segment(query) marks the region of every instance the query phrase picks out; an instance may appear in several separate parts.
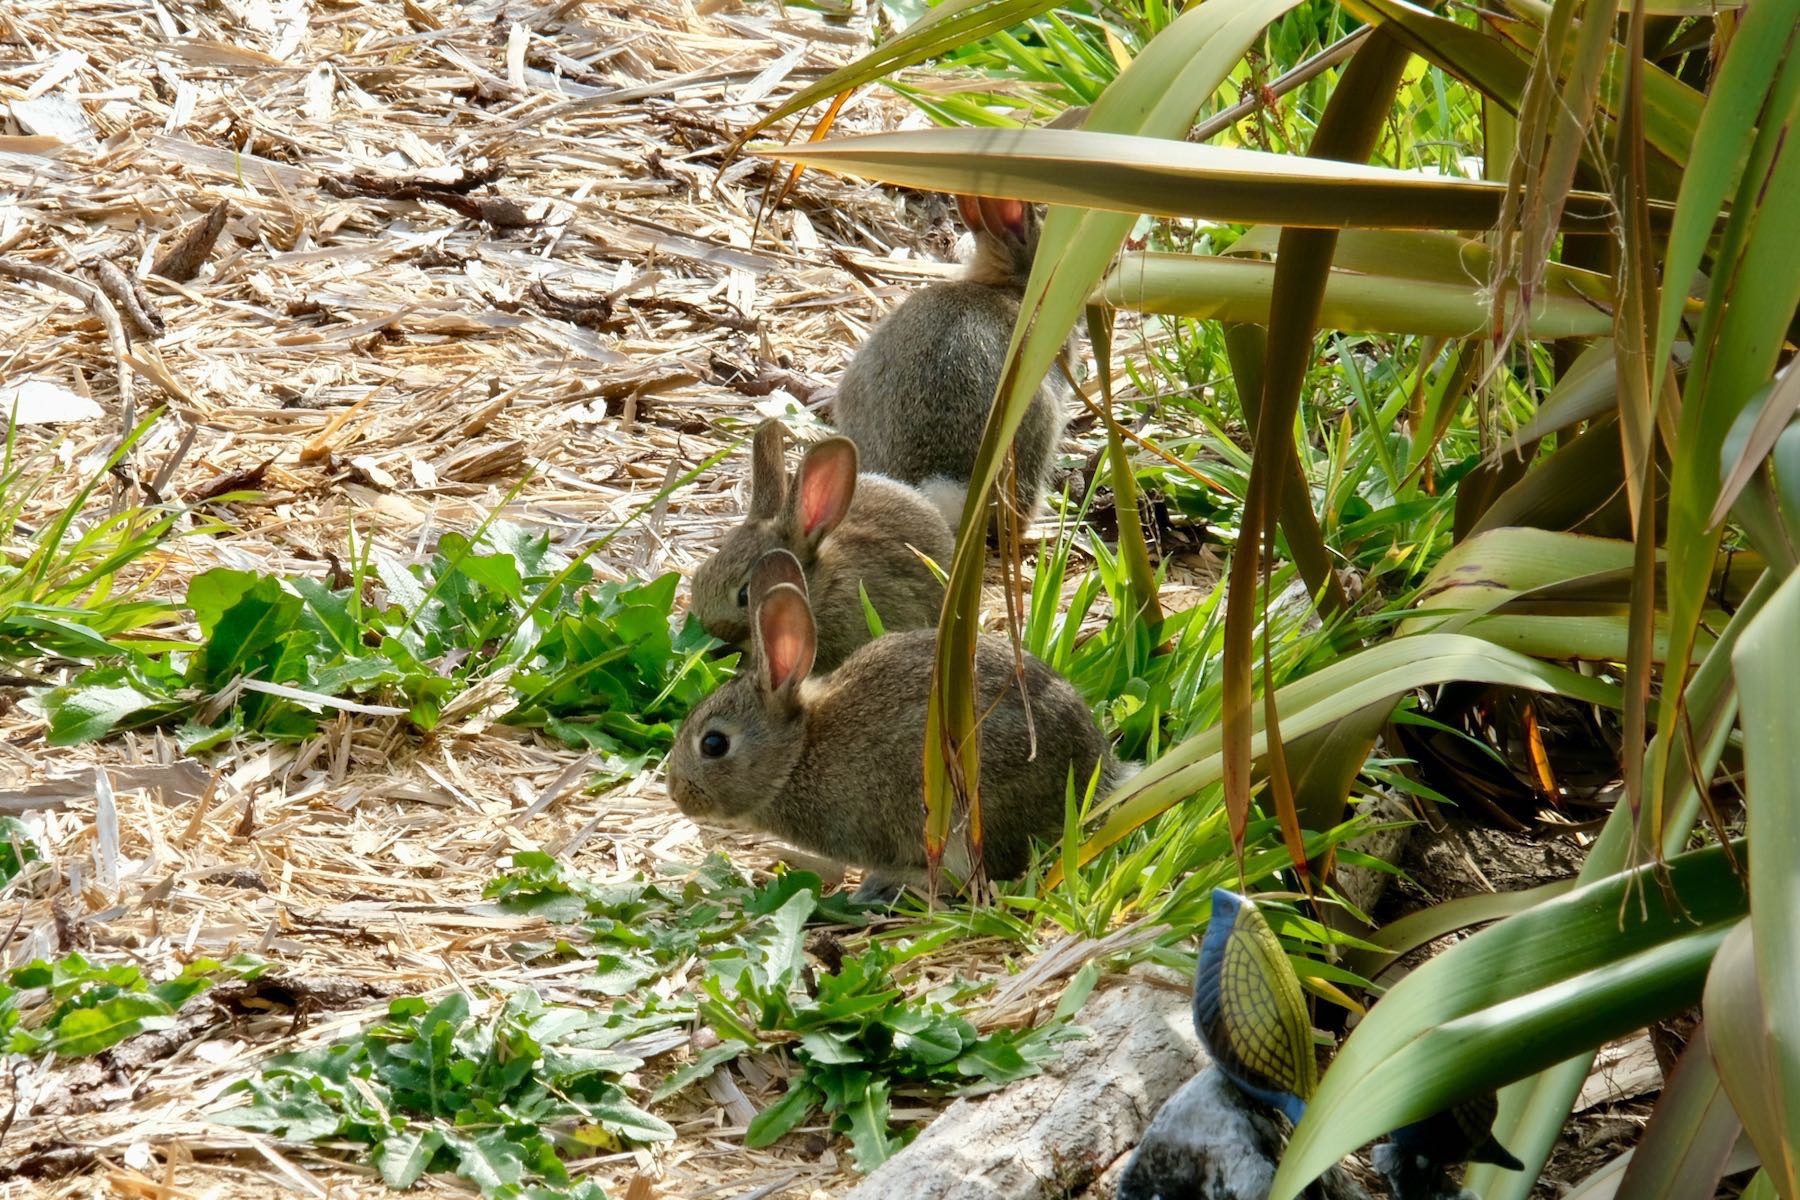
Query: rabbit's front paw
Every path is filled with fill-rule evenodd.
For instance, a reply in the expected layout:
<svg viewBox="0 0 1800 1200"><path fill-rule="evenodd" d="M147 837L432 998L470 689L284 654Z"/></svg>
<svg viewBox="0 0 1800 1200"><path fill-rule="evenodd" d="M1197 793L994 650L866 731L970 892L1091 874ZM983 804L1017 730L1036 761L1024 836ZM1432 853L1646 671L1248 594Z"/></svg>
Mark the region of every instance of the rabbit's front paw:
<svg viewBox="0 0 1800 1200"><path fill-rule="evenodd" d="M867 876L852 895L852 903L863 906L886 909L891 909L897 904L904 889L903 883L885 877L876 872Z"/></svg>

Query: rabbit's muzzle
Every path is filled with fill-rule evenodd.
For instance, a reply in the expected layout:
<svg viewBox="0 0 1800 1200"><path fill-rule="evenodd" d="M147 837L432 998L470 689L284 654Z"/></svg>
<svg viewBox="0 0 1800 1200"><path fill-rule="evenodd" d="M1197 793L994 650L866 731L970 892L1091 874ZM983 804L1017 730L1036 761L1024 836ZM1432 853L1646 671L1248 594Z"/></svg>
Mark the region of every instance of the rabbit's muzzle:
<svg viewBox="0 0 1800 1200"><path fill-rule="evenodd" d="M712 800L698 783L682 775L671 775L668 784L671 798L679 809L686 815L693 817L707 816L717 807Z"/></svg>

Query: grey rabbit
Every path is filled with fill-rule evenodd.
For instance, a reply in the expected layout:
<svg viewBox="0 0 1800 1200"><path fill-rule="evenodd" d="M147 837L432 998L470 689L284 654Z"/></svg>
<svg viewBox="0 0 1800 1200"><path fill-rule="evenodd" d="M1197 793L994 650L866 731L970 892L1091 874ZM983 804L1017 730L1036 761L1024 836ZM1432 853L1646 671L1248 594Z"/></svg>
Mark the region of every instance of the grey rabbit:
<svg viewBox="0 0 1800 1200"><path fill-rule="evenodd" d="M696 571L692 585L692 609L710 634L741 645L750 638L749 584L752 567L768 550L785 549L800 562L819 622L817 669L831 670L871 637L859 590L865 590L885 630L902 630L936 625L942 604L944 585L919 556L921 552L948 570L953 546L952 533L936 508L914 489L859 469L858 448L848 438L834 437L810 446L791 480L786 470L783 425L773 419L760 425L753 439L751 500L745 521L727 534L717 552Z"/></svg>
<svg viewBox="0 0 1800 1200"><path fill-rule="evenodd" d="M867 468L916 486L939 505L952 529L956 529L1036 249L1039 225L1034 207L1019 200L958 196L959 211L975 235L976 252L964 280L935 284L911 295L877 327L855 355L841 381L831 410L837 427L857 443ZM1054 452L1065 428L1070 391L1061 368L1054 367L1038 388L1016 434L1017 488L1013 501L1027 518L1034 512L1046 485Z"/></svg>
<svg viewBox="0 0 1800 1200"><path fill-rule="evenodd" d="M859 900L879 899L924 875L923 786L924 727L935 656L935 629L886 634L862 647L826 677L813 676L817 633L797 560L781 550L760 559L751 581L753 644L746 667L691 712L678 732L670 758L669 785L673 801L691 818L772 834L808 853L866 871ZM984 633L977 647L977 711L984 714L980 747L985 866L994 878L1015 877L1029 865L1031 837L1054 838L1062 829L1067 777L1084 791L1098 765L1104 791L1125 774L1078 692L1067 680L1036 658L1026 657L1023 672L1035 734L1035 753L1008 640ZM967 856L946 858L953 870L966 874Z"/></svg>

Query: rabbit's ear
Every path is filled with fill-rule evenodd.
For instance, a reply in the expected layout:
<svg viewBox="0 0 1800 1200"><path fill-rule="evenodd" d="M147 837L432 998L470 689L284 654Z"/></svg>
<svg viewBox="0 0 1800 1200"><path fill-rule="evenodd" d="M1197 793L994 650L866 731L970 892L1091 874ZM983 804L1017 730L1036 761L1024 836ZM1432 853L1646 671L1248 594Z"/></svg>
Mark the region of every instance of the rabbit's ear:
<svg viewBox="0 0 1800 1200"><path fill-rule="evenodd" d="M1016 199L964 196L960 194L957 198L959 211L968 227L977 234L986 233L1012 243L1023 243L1028 239L1030 232L1030 212L1027 203Z"/></svg>
<svg viewBox="0 0 1800 1200"><path fill-rule="evenodd" d="M787 487L784 428L778 420L770 419L759 425L753 440L752 475L752 491L749 513L754 518L772 518L780 513L785 504Z"/></svg>
<svg viewBox="0 0 1800 1200"><path fill-rule="evenodd" d="M756 609L757 667L764 699L788 713L799 709L798 691L813 665L816 647L816 628L806 597L792 584L775 585L762 597Z"/></svg>
<svg viewBox="0 0 1800 1200"><path fill-rule="evenodd" d="M853 500L858 470L858 453L854 442L842 436L828 439L810 448L802 462L792 503L796 535L814 547L843 520Z"/></svg>
<svg viewBox="0 0 1800 1200"><path fill-rule="evenodd" d="M804 597L808 591L803 570L797 558L789 551L777 548L764 553L753 565L748 586L749 594L760 599L778 584L788 584L795 587Z"/></svg>

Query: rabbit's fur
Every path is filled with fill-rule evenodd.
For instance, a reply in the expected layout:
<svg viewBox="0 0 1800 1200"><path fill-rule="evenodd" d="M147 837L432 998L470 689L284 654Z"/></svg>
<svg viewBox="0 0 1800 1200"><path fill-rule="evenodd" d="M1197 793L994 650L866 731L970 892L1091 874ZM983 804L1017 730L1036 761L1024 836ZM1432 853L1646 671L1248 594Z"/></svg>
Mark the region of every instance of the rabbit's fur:
<svg viewBox="0 0 1800 1200"><path fill-rule="evenodd" d="M923 553L947 570L953 549L952 533L935 507L915 489L859 469L857 447L843 436L812 445L791 480L787 472L782 424L771 419L758 428L753 441L751 502L745 521L726 535L718 551L695 572L692 585L692 610L711 634L729 643L746 644L751 633L748 587L753 566L769 550L786 549L800 562L818 622L817 669L829 671L871 638L859 588L865 590L885 630L903 630L936 625L942 603L944 586L919 557Z"/></svg>
<svg viewBox="0 0 1800 1200"><path fill-rule="evenodd" d="M976 251L965 280L935 284L911 295L873 331L845 371L831 409L838 428L857 443L865 467L918 487L939 506L952 530L956 529L1036 248L1038 225L1035 209L1021 201L958 197L959 209L975 235ZM1054 365L1034 396L1015 437L1017 485L1013 501L1028 518L1041 498L1066 421L1069 390L1062 367Z"/></svg>
<svg viewBox="0 0 1800 1200"><path fill-rule="evenodd" d="M934 629L887 634L861 648L825 678L810 676L816 636L797 562L779 550L759 562L752 583L755 634L747 667L694 710L679 730L670 758L669 785L675 803L692 818L772 834L809 853L863 869L871 875L858 896L875 896L895 882L917 882L926 868L922 805L924 728L935 653ZM1013 648L1004 638L983 634L977 650L978 712L986 714L981 729L981 790L985 866L994 878L1017 876L1029 865L1031 837L1051 839L1061 831L1068 776L1084 791L1099 764L1102 790L1123 775L1089 710L1071 683L1034 657L1024 660L1036 752L1016 681Z"/></svg>

